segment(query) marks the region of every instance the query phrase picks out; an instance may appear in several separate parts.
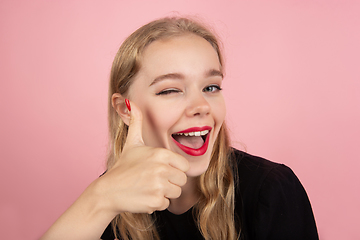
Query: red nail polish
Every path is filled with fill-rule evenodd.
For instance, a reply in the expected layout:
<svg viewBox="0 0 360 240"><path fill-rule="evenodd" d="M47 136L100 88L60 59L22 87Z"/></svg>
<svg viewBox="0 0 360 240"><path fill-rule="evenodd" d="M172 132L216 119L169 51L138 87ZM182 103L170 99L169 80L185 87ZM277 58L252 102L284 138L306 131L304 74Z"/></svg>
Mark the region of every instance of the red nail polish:
<svg viewBox="0 0 360 240"><path fill-rule="evenodd" d="M130 103L128 99L125 99L125 102L127 107L130 112L131 110L131 108Z"/></svg>

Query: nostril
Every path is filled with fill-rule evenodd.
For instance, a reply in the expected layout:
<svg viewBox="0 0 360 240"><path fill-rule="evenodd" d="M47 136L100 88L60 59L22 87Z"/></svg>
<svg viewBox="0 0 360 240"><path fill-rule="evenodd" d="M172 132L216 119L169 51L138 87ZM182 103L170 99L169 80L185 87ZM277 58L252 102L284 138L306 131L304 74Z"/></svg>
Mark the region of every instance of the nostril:
<svg viewBox="0 0 360 240"><path fill-rule="evenodd" d="M200 116L209 114L211 108L209 103L205 97L200 94L201 95L194 96L190 98L192 98L189 102L189 104L187 108L187 115L190 116Z"/></svg>

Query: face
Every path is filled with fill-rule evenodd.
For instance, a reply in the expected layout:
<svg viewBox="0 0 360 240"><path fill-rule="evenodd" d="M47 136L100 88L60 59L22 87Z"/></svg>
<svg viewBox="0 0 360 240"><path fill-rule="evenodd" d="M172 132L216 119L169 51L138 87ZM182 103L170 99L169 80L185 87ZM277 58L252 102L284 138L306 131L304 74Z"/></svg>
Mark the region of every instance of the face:
<svg viewBox="0 0 360 240"><path fill-rule="evenodd" d="M128 95L129 99L136 103L143 115L143 139L147 146L166 148L185 157L190 162L190 169L186 174L190 177L198 176L205 172L209 165L212 150L215 141L225 117L225 105L221 90L222 74L218 56L211 44L201 37L191 34L153 42L144 50L141 60L141 68L129 89Z"/></svg>

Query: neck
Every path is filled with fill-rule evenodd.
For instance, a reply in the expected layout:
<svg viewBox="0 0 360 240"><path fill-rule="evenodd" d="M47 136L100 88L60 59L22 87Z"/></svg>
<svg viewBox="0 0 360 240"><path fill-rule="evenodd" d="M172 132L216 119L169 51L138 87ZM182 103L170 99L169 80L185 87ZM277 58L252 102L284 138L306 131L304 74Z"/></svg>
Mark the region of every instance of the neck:
<svg viewBox="0 0 360 240"><path fill-rule="evenodd" d="M186 183L182 188L182 192L179 198L174 199L170 199L170 204L167 210L175 214L181 214L187 211L196 204L200 196L200 194L197 188L197 184L198 178L188 178Z"/></svg>

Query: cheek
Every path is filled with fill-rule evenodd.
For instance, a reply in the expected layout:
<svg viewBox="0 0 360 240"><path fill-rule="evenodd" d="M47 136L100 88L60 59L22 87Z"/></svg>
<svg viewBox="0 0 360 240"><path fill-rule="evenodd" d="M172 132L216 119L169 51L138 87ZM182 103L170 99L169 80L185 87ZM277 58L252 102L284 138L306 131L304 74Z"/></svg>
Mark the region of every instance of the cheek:
<svg viewBox="0 0 360 240"><path fill-rule="evenodd" d="M152 111L151 109L147 108L146 110L145 108L144 122L155 130L166 129L166 128L169 124L169 122L171 122L169 117L166 113L166 111Z"/></svg>
<svg viewBox="0 0 360 240"><path fill-rule="evenodd" d="M226 114L226 108L224 99L223 98L219 100L214 102L213 105L213 114L216 124L220 125L219 127L221 126L224 121Z"/></svg>
<svg viewBox="0 0 360 240"><path fill-rule="evenodd" d="M156 106L150 105L146 105L142 108L143 116L143 127L144 133L151 133L150 139L158 141L162 141L161 138L169 135L171 128L179 119L178 112L176 112L171 108L165 108L160 105Z"/></svg>
<svg viewBox="0 0 360 240"><path fill-rule="evenodd" d="M178 122L181 117L183 113L184 106L183 101L177 103L172 101L167 101L159 99L158 99L150 101L152 104L147 106L146 109L150 118L152 119L153 124L159 128L167 129L170 130L170 128Z"/></svg>

